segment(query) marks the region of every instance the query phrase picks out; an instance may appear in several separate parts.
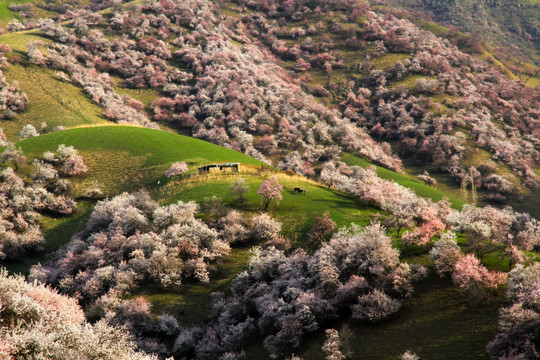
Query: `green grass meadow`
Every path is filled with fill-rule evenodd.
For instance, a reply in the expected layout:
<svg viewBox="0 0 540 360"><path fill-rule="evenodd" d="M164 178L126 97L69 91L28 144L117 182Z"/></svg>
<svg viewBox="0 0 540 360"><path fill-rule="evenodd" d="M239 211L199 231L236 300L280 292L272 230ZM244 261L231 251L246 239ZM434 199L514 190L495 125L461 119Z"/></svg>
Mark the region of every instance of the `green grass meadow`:
<svg viewBox="0 0 540 360"><path fill-rule="evenodd" d="M29 100L29 108L18 115L14 120L5 120L0 123L10 141L17 141L19 133L25 124L30 124L39 129L42 122L46 122L50 131L58 126L72 127L84 125L111 124L102 115L102 109L91 101L83 92L83 90L72 84L60 81L52 70L40 68L34 65L28 66L17 64L8 67L4 73L9 82L15 81L19 82L19 88L24 90Z"/></svg>
<svg viewBox="0 0 540 360"><path fill-rule="evenodd" d="M196 172L199 165L217 162L237 162L257 166L261 166L261 162L236 151L228 149L197 139L169 132L133 126L112 125L75 128L43 135L21 141L17 145L21 147L28 158L40 158L45 151L55 151L60 144L74 147L79 150L89 168L88 173L80 178L75 178L74 183L79 196L92 181L98 182L107 196L113 196L123 191L134 191L141 188L147 188L151 190L158 185L158 181L165 181L163 173L175 161L186 161L191 172Z"/></svg>
<svg viewBox="0 0 540 360"><path fill-rule="evenodd" d="M440 359L449 360L456 359L471 360L488 358L485 349L486 344L493 339L497 331L498 308L503 305L502 295L491 298L489 304L475 305L447 279L440 279L434 273L416 287L414 296L404 301L402 309L390 319L377 324L364 325L352 319L328 325L343 334L350 334L345 344L352 352L351 359L376 360L396 360L407 350L414 352L422 359ZM325 354L320 350L326 338L324 331L320 331L306 338L306 342L296 354L304 359L325 359ZM248 358L260 358L257 348L247 348Z"/></svg>

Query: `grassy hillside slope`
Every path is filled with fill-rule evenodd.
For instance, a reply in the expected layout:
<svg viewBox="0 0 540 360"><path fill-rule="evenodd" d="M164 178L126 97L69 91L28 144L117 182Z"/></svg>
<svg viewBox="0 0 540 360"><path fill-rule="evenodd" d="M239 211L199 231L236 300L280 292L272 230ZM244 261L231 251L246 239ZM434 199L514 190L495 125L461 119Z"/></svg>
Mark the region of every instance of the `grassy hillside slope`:
<svg viewBox="0 0 540 360"><path fill-rule="evenodd" d="M13 120L7 121L2 121L1 125L10 141L15 141L22 127L27 124L32 124L35 128L40 128L42 122L47 122L49 130L59 126L70 127L83 125L104 124L109 122L102 115L102 109L97 105L84 93L82 89L70 83L64 82L57 76L55 71L29 63L26 54L28 43L38 41L49 43L50 39L42 36L35 30L4 34L0 36L0 42L9 45L14 51L7 57L13 62L3 70L6 80L11 83L16 81L20 89L28 96L30 106Z"/></svg>
<svg viewBox="0 0 540 360"><path fill-rule="evenodd" d="M200 165L215 162L237 162L254 165L261 165L261 162L238 152L215 145L204 141L168 132L138 127L126 126L97 126L70 129L25 140L18 143L28 157L41 157L44 151L55 151L59 144L63 144L74 147L80 151L89 168L89 172L82 178L75 180L78 195L90 181L96 181L101 185L105 195L112 196L124 191L131 191L141 188L151 188L157 185L157 181L163 178L163 172L175 161L185 161L191 170L195 170Z"/></svg>
<svg viewBox="0 0 540 360"><path fill-rule="evenodd" d="M488 305L477 306L473 304L447 280L442 280L435 273L418 286L415 296L406 300L401 311L388 321L371 325L363 325L351 320L332 326L342 334L348 334L349 338L345 340L346 347L352 351L351 359L382 360L395 360L407 350L414 352L422 359L464 359L468 360L488 358L485 352L485 345L493 338L497 331L498 307L503 304L503 297L493 298ZM324 332L320 331L309 339L297 354L304 359L323 359L325 355L321 349L326 339ZM248 358L260 358L255 346L247 350Z"/></svg>
<svg viewBox="0 0 540 360"><path fill-rule="evenodd" d="M59 144L72 145L80 151L90 169L86 175L73 178L76 195L80 196L91 182L97 182L108 197L123 192L145 188L162 203L193 200L201 203L205 197L215 195L223 199L226 206L237 209L251 216L262 210L256 188L271 173L209 176L196 176L196 166L213 162L239 162L259 167L262 163L238 152L195 139L167 132L127 126L100 126L108 122L102 116L102 109L95 105L79 88L58 80L54 72L37 66L20 63L9 66L5 73L9 81L17 81L30 98L30 108L13 121L1 123L9 138L14 140L24 124L30 123L37 127L46 120L50 128L61 125L74 128L18 142L30 161L35 157L41 157L44 151L55 151ZM353 358L394 359L407 349L417 352L423 358L456 358L473 359L484 358L484 345L496 332L497 309L500 304L501 295L486 307L475 307L449 283L431 276L393 319L375 326L365 326L350 322L334 324L336 328L351 327L353 336L350 346L354 353ZM339 227L355 223L364 225L384 214L349 195L326 187L304 178L279 174L279 180L284 187L283 200L270 206L270 214L283 223L283 235L293 240L293 248L302 247L309 251L316 247L306 240L313 213L327 211ZM155 316L167 311L176 316L182 325L204 321L209 313L212 292L228 290L231 280L246 267L251 255L250 248L254 243L233 248L232 254L212 270L210 284L185 283L181 286L166 289L156 286L144 286L134 291L133 296L143 296L151 301ZM41 224L47 239L46 252L52 252L68 241L86 220L95 202L81 201L76 215L60 219L45 217ZM464 203L457 194L439 185L435 188L426 186L415 178L416 169L406 169L404 175L377 166L378 175L412 189L419 195L436 201L448 196L454 208L461 208ZM367 77L366 71L353 73L340 69L328 74L315 68L308 84L310 88L329 83L345 84L350 76ZM121 88L120 79L114 79L116 91L140 100L147 108L160 94L158 90L131 90ZM24 57L27 42L39 39L29 32L3 35L0 39L11 45L19 55ZM309 339L298 355L306 359L324 358L320 349L325 337L322 332ZM236 202L228 187L237 176L243 176L250 187L244 203ZM162 173L175 161L185 161L190 168L190 177L166 179ZM373 48L371 44L363 51L351 51L339 45L335 50L353 64L360 65ZM408 54L388 53L374 60L374 69L386 69L398 61L410 58ZM318 97L321 102L336 105L347 95L338 85L329 95ZM249 358L262 359L268 357L259 342L246 350ZM391 86L403 85L414 93L416 81L426 77L410 75ZM350 165L369 166L370 162L352 155L344 155L341 159ZM24 272L33 263L44 260L42 255L10 269ZM438 99L432 99L441 105L441 114L449 110L442 104L452 98ZM299 195L291 190L295 187L306 188L306 195ZM23 173L30 174L31 166L24 166ZM286 68L292 69L294 63L283 62ZM419 260L405 254L410 262ZM330 38L338 43L338 38L330 33ZM296 42L283 36L289 44ZM233 7L231 15L238 14Z"/></svg>
<svg viewBox="0 0 540 360"><path fill-rule="evenodd" d="M168 132L129 126L111 126L75 128L47 134L16 143L23 149L29 164L33 158L40 158L45 151L55 151L60 144L74 147L79 150L89 168L88 174L72 178L76 196L82 195L90 183L97 182L106 196L113 196L125 191L135 191L142 188L149 189L156 198L163 199L158 182L165 184L167 179L162 174L175 161L185 161L193 173L199 165L215 162L239 162L255 166L261 165L262 163L241 153L200 140ZM69 240L84 224L92 210L94 201L79 201L77 213L68 217L56 218L44 216L41 223L46 239L45 251L20 263L9 264L9 270L16 272L26 272L31 265L43 260L45 254L54 251ZM32 170L31 164L21 168L23 174L30 174Z"/></svg>
<svg viewBox="0 0 540 360"><path fill-rule="evenodd" d="M40 157L44 151L53 150L60 144L72 145L79 149L90 169L86 175L73 180L81 192L89 181L99 181L110 197L122 191L133 191L143 187L149 189L153 197L164 203L193 200L199 202L212 195L222 198L226 206L240 210L250 216L261 211L260 199L256 192L259 185L269 174L254 174L184 177L168 181L161 174L173 161L186 161L192 170L200 164L220 161L235 161L258 166L260 162L237 152L199 140L167 132L127 126L96 126L69 129L18 142L28 157ZM441 284L439 280L432 278L392 321L375 326L365 326L346 323L335 325L340 329L347 324L353 331L352 347L355 356L365 352L368 359L392 358L406 347L422 355L449 354L456 343L466 344L466 358L476 358L483 353L483 346L496 332L497 302L480 310L472 305L450 284ZM306 238L314 212L328 211L338 226L346 226L352 222L363 225L378 216L379 211L344 193L330 189L315 182L301 177L278 174L280 183L284 186L283 199L280 203L271 205L270 213L283 223L283 234L293 239L293 247L312 248ZM200 323L206 318L210 310L211 294L216 291L227 291L231 280L246 267L251 255L250 247L255 243L233 248L232 254L212 271L210 284L185 283L181 286L166 289L156 286L144 286L134 291L132 296L143 296L151 301L155 315L167 312L175 315L181 324ZM66 242L85 220L92 208L92 202L80 202L78 215L64 219L45 218L42 223L48 242L46 250L51 252ZM412 176L400 175L378 167L379 175L402 183L436 200L445 193L418 183ZM244 203L237 203L227 187L238 176L243 176L250 187ZM321 333L310 338L300 353L305 358L321 358L320 348L325 336ZM247 349L249 358L267 358L259 343ZM33 263L44 260L41 255L17 266L16 270L23 271ZM449 304L457 310L443 320L437 316ZM362 166L370 165L362 159L344 156L344 161ZM398 347L393 339L402 331L410 335ZM453 341L433 341L434 328L438 330L437 339L449 335ZM295 186L307 189L306 195L297 195L292 190ZM453 197L454 206L459 207L462 203Z"/></svg>
<svg viewBox="0 0 540 360"><path fill-rule="evenodd" d="M310 244L307 235L315 212L329 211L331 217L338 227L347 226L353 223L364 225L385 213L369 206L350 195L324 186L313 181L297 176L278 174L278 178L284 189L282 193L283 198L278 204L274 203L270 204L269 212L273 217L283 223L282 235L291 239L293 248L301 247L309 251L316 248L316 244ZM211 293L217 291L227 292L232 279L246 267L252 254L250 249L255 243L233 248L232 254L211 275L211 282L207 284L198 283L194 284L189 283L169 288L163 288L156 286L142 287L134 292L134 296L142 295L153 303L155 314L165 312L174 314L181 324L203 322L208 316L211 306ZM207 176L173 181L163 187L155 196L161 198L163 203L171 203L181 200L202 203L205 197L214 195L222 199L225 206L239 210L249 217L263 211L257 189L269 174L242 174L238 175ZM243 203L235 201L235 195L227 188L236 177L244 177L249 190ZM294 187L306 188L306 194L297 194L293 191Z"/></svg>
<svg viewBox="0 0 540 360"><path fill-rule="evenodd" d="M471 34L473 38L485 40L486 59L496 65L501 65L504 71L515 72L529 86L538 86L540 58L540 3L536 0L528 0L510 1L506 0L492 1L446 0L440 1L418 0L409 1L395 0L389 0L389 3L414 11L420 17L412 20L423 22L419 18L430 18L443 25L461 30ZM446 36L457 31L448 29L439 35ZM493 62L489 58L493 58Z"/></svg>
<svg viewBox="0 0 540 360"><path fill-rule="evenodd" d="M241 153L196 139L168 132L137 127L112 125L74 128L20 141L17 145L21 147L28 158L41 157L44 151L54 151L60 143L78 148L89 168L88 174L72 179L79 196L90 182L98 181L107 196L113 196L123 191L133 191L144 188L150 191L152 197L163 203L172 203L181 200L202 203L207 196L219 196L227 207L240 210L249 217L259 213L262 208L257 190L259 185L275 171L256 173L212 175L199 176L196 169L199 165L214 162L238 162L259 167L262 163ZM306 178L278 173L279 182L284 186L282 201L278 204L272 203L269 210L272 216L283 223L283 235L294 240L293 247L302 247L308 250L316 248L306 239L314 213L328 211L338 227L354 224L366 225L374 218L385 215L379 210L368 206L351 195L329 188ZM233 248L232 254L219 266L214 269L209 284L189 284L165 289L155 286L143 287L135 291L133 295L143 295L153 303L155 315L165 311L176 315L182 323L203 322L209 313L212 291L227 291L232 279L247 266L252 244ZM52 252L68 241L87 219L93 207L93 201L80 201L77 214L70 217L59 219L44 217L42 224L47 239L46 252ZM185 161L190 168L189 176L166 179L162 173L174 161ZM249 188L245 202L237 202L233 193L228 189L232 181L239 177L245 178ZM31 265L44 260L44 253L9 267L11 271L26 272ZM296 194L293 190L294 186L306 189L306 194ZM27 165L22 171L29 173L32 169Z"/></svg>

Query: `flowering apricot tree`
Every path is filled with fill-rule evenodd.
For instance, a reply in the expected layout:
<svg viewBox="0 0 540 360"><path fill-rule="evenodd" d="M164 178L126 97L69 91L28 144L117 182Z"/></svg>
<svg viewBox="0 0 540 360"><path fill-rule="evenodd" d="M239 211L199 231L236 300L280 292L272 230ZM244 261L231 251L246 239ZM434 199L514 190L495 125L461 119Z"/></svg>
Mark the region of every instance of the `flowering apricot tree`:
<svg viewBox="0 0 540 360"><path fill-rule="evenodd" d="M282 185L278 181L277 177L274 175L269 179L265 180L260 186L257 192L262 198L261 202L264 206L264 211L266 211L271 201L275 200L277 204L283 198L281 193L283 189Z"/></svg>

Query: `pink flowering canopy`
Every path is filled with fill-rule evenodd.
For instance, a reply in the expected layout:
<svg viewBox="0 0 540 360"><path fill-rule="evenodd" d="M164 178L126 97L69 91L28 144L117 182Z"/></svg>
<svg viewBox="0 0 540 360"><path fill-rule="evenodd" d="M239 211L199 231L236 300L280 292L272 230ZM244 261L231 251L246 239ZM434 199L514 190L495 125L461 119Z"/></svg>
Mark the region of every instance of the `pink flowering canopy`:
<svg viewBox="0 0 540 360"><path fill-rule="evenodd" d="M262 198L262 202L264 206L264 210L267 210L268 206L273 199L278 202L283 198L281 193L283 189L282 185L279 183L276 175L274 175L269 179L265 180L260 186L257 192Z"/></svg>

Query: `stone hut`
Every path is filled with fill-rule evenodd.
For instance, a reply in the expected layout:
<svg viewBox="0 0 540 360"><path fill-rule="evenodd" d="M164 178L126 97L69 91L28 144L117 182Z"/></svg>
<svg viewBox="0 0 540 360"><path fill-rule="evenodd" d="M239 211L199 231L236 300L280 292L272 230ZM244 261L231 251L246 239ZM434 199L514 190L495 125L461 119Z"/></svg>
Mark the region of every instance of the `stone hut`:
<svg viewBox="0 0 540 360"><path fill-rule="evenodd" d="M210 164L198 167L199 174L206 174L227 173L233 173L245 171L245 166L240 163L223 163L219 164Z"/></svg>

